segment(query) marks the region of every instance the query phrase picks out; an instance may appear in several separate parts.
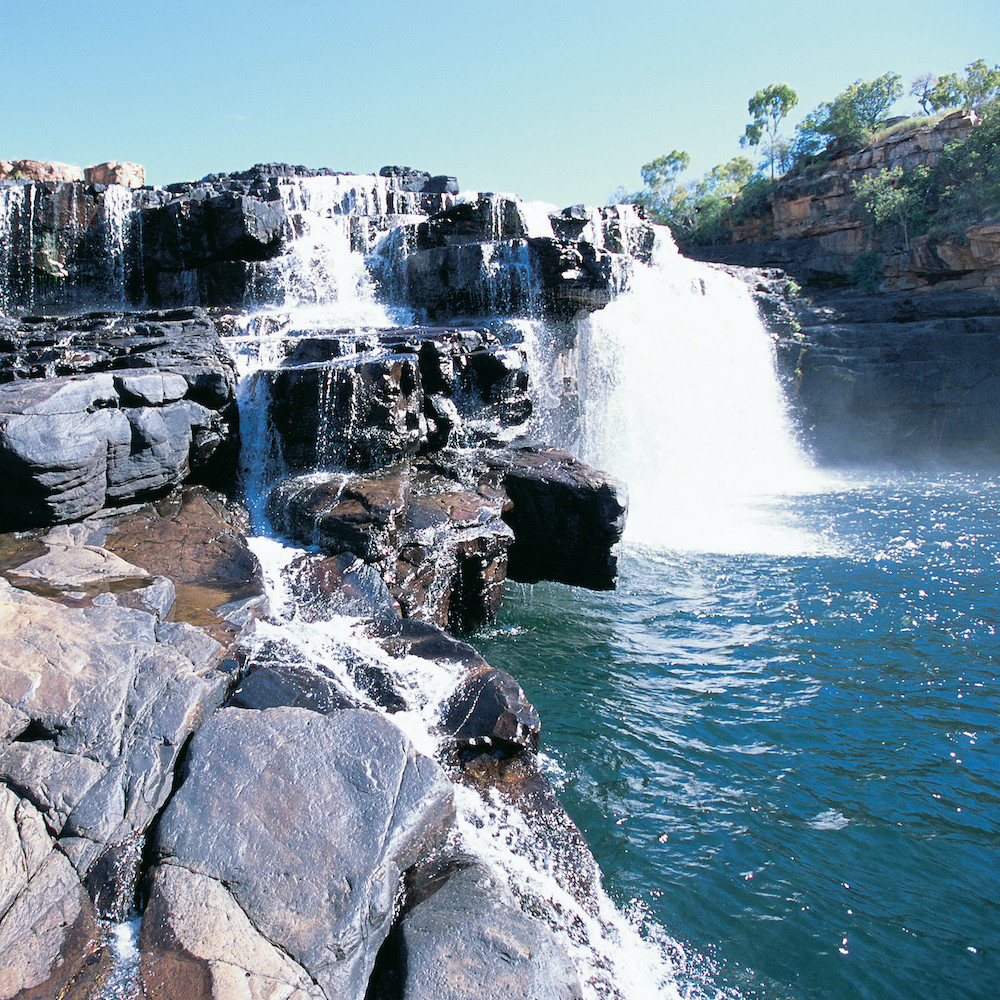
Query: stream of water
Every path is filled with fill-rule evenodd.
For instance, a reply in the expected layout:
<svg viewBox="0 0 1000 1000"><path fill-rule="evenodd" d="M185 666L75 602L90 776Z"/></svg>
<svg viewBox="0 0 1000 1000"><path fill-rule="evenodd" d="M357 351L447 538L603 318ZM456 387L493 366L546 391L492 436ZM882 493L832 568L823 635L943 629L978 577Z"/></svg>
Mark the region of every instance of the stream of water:
<svg viewBox="0 0 1000 1000"><path fill-rule="evenodd" d="M1000 882L996 627L1000 612L1000 487L990 476L830 475L814 468L797 443L774 376L770 343L742 286L719 272L683 261L661 245L656 267L636 269L628 292L581 326L577 358L583 413L581 457L626 479L631 491L631 512L619 591L600 595L555 585L510 586L500 623L473 639L489 661L515 675L542 714L545 766L604 870L609 895L589 914L564 893L523 820L499 802L459 793L460 845L494 866L520 895L568 916L557 928L595 999L617 988L629 1000L668 997L794 998L993 997L1000 974L996 887ZM339 665L346 686L357 655L379 658L348 619L306 625L297 618L279 571L296 552L268 535L257 500L281 463L268 439L256 369L276 362L275 339L321 327L324 295L340 319L357 308L370 322L378 308L352 257L330 261L329 253L350 254L345 230L336 221L309 229L290 304L311 307L280 322L253 317L230 345L240 362L248 492L261 535L253 544L268 572L276 616L260 635L282 636L319 663ZM430 661L384 661L408 692L413 711L393 715L420 748L435 752L429 723L456 680ZM536 346L546 335L538 323L525 328Z"/></svg>

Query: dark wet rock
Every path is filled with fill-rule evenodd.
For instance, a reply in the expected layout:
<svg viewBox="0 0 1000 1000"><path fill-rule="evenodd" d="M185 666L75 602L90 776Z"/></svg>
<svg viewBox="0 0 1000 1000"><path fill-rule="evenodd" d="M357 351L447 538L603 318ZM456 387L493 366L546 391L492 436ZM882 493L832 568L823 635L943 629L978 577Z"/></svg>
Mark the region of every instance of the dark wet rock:
<svg viewBox="0 0 1000 1000"><path fill-rule="evenodd" d="M97 927L95 910L73 867L61 852L55 849L42 820L30 804L0 784L0 913L0 999L38 1000L59 996L97 946Z"/></svg>
<svg viewBox="0 0 1000 1000"><path fill-rule="evenodd" d="M452 816L451 793L436 764L416 754L399 730L375 713L347 710L326 717L303 709L281 708L264 711L222 710L194 736L181 786L164 814L157 836L158 873L173 866L223 885L258 933L278 947L331 996L361 996L391 922L402 873L442 838ZM167 905L154 927L174 918L174 910ZM203 907L201 921L212 921L212 910Z"/></svg>
<svg viewBox="0 0 1000 1000"><path fill-rule="evenodd" d="M286 464L295 469L321 467L366 471L399 459L452 444L480 443L497 439L505 429L523 424L531 414L526 357L521 348L503 344L491 331L432 327L360 331L336 331L299 340L284 359L282 367L259 375L270 385L270 412Z"/></svg>
<svg viewBox="0 0 1000 1000"><path fill-rule="evenodd" d="M99 313L73 320L26 321L15 327L0 358L0 406L0 467L9 486L0 502L0 527L7 530L78 520L106 506L117 506L163 494L192 475L205 481L232 477L238 445L234 373L213 327L202 314L138 314L129 318Z"/></svg>
<svg viewBox="0 0 1000 1000"><path fill-rule="evenodd" d="M318 545L335 554L350 553L368 563L385 564L393 555L397 544L409 493L409 480L404 467L391 467L372 477L362 479L336 474L310 476L282 481L271 493L267 506L268 516L278 530L305 544Z"/></svg>
<svg viewBox="0 0 1000 1000"><path fill-rule="evenodd" d="M456 630L467 630L494 619L502 602L508 548L513 535L501 518L503 500L463 489L460 483L421 467L393 466L367 478L328 475L286 480L272 491L267 512L277 528L300 542L319 545L333 554L351 553L378 570L404 615L419 617Z"/></svg>
<svg viewBox="0 0 1000 1000"><path fill-rule="evenodd" d="M531 316L534 290L531 256L526 239L497 243L462 243L428 248L407 254L403 265L407 300L412 307L419 309L432 321L452 322L487 316Z"/></svg>
<svg viewBox="0 0 1000 1000"><path fill-rule="evenodd" d="M522 449L480 453L488 471L483 480L502 487L512 503L503 516L514 532L514 542L510 548L508 574L512 580L533 583L545 579L593 589L613 589L617 580L617 547L623 532L627 510L627 492L624 483L583 463L562 451Z"/></svg>
<svg viewBox="0 0 1000 1000"><path fill-rule="evenodd" d="M460 667L470 671L488 669L488 664L473 646L454 637L430 623L410 619L398 618L394 619L377 619L367 625L365 631L377 644L391 656L399 658L414 656Z"/></svg>
<svg viewBox="0 0 1000 1000"><path fill-rule="evenodd" d="M164 206L145 210L142 220L142 252L147 278L162 270L177 271L219 261L262 260L274 256L280 251L285 212L280 202L263 200L235 193L226 193L201 200L178 200Z"/></svg>
<svg viewBox="0 0 1000 1000"><path fill-rule="evenodd" d="M800 303L797 309L801 329L778 339L779 364L805 432L805 440L822 463L847 465L928 462L995 464L1000 447L1000 298L989 294L924 294L905 296L824 296Z"/></svg>
<svg viewBox="0 0 1000 1000"><path fill-rule="evenodd" d="M491 667L472 673L461 683L445 705L442 715L442 726L464 754L492 753L509 757L527 750L538 751L541 725L538 713L515 680L505 672Z"/></svg>
<svg viewBox="0 0 1000 1000"><path fill-rule="evenodd" d="M401 1000L504 1000L515 997L537 1000L578 1000L583 994L578 974L560 942L544 923L523 913L512 893L495 874L479 863L452 868L428 896L403 915L393 934Z"/></svg>
<svg viewBox="0 0 1000 1000"><path fill-rule="evenodd" d="M294 561L288 568L285 575L296 598L296 606L299 617L307 621L325 620L334 615L344 615L361 618L392 617L399 615L398 605L392 597L382 577L374 567L351 553L346 552L335 556L326 557L316 554L305 554Z"/></svg>

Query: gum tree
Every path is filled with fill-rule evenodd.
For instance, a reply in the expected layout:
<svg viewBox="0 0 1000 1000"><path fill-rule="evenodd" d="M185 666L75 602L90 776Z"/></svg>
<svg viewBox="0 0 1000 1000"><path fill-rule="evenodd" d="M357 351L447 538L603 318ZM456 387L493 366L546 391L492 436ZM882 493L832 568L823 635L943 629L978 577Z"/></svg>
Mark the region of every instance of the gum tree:
<svg viewBox="0 0 1000 1000"><path fill-rule="evenodd" d="M766 134L769 141L769 158L772 181L774 177L774 167L777 157L776 148L779 141L778 130L781 122L798 102L797 93L785 83L777 83L758 90L748 102L748 112L751 118L740 141L743 146L758 146Z"/></svg>

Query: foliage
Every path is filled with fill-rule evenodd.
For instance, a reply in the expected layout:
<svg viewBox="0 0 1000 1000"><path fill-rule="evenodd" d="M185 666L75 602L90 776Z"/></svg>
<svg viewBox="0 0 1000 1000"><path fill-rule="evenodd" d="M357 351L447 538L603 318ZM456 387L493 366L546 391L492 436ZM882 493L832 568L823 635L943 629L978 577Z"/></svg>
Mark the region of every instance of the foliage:
<svg viewBox="0 0 1000 1000"><path fill-rule="evenodd" d="M858 211L871 224L873 232L877 233L892 225L898 225L902 233L904 249L909 250L909 238L915 226L927 224L924 210L931 185L931 170L924 166L904 173L902 167L898 166L866 175L852 185Z"/></svg>
<svg viewBox="0 0 1000 1000"><path fill-rule="evenodd" d="M994 65L991 69L984 60L979 59L966 66L964 80L954 73L947 74L938 78L929 95L929 102L933 110L960 107L967 109L978 109L1000 95L1000 66Z"/></svg>
<svg viewBox="0 0 1000 1000"><path fill-rule="evenodd" d="M949 143L936 167L936 181L938 188L938 206L935 220L935 230L963 228L972 223L1000 219L1000 97L996 97L980 106L982 121L964 140Z"/></svg>
<svg viewBox="0 0 1000 1000"><path fill-rule="evenodd" d="M984 60L980 59L966 66L966 79L963 84L964 96L964 107L971 109L978 109L994 98L1000 97L1000 66L994 65L992 69L988 68Z"/></svg>
<svg viewBox="0 0 1000 1000"><path fill-rule="evenodd" d="M773 180L776 160L776 147L779 141L778 130L781 122L798 102L797 93L785 83L778 83L759 90L748 101L748 111L752 121L746 126L744 134L740 139L741 145L759 146L765 134L768 138L769 161Z"/></svg>
<svg viewBox="0 0 1000 1000"><path fill-rule="evenodd" d="M888 72L872 81L858 80L830 102L825 102L808 114L797 130L804 136L815 136L817 140L823 137L854 142L866 142L870 140L885 117L886 113L902 94L901 76L896 73Z"/></svg>
<svg viewBox="0 0 1000 1000"><path fill-rule="evenodd" d="M852 266L851 279L856 286L868 293L873 293L879 289L883 275L883 263L881 255L874 251L864 251L857 257Z"/></svg>

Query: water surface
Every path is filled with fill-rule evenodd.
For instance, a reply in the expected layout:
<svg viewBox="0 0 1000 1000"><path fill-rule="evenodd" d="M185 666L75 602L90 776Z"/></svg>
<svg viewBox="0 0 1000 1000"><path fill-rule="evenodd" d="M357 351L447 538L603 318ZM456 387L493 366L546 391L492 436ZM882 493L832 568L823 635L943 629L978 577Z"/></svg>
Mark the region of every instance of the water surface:
<svg viewBox="0 0 1000 1000"><path fill-rule="evenodd" d="M678 978L698 995L779 998L995 997L1000 976L1000 773L997 624L1000 619L1000 486L994 478L956 475L848 480L825 492L786 498L769 509L776 530L803 542L804 554L707 553L632 546L626 551L619 592L603 595L550 584L510 587L500 627L476 642L490 661L514 673L542 714L544 747L566 808L584 831L605 873L613 897L683 944L690 959Z"/></svg>

